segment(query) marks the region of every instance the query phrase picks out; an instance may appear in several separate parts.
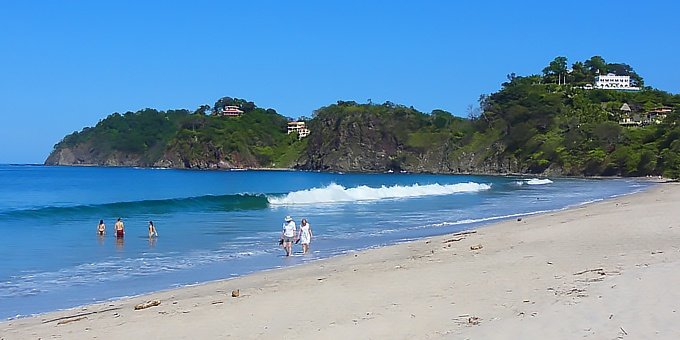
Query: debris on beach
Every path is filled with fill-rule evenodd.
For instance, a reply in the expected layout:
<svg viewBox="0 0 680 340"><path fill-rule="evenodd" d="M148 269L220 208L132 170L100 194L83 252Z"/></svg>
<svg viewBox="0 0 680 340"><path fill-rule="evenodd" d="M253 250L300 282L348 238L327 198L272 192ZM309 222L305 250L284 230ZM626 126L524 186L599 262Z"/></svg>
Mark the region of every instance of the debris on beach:
<svg viewBox="0 0 680 340"><path fill-rule="evenodd" d="M472 316L468 314L462 314L455 318L454 317L454 322L458 323L459 324L468 326L479 325L481 322L481 318L476 316Z"/></svg>
<svg viewBox="0 0 680 340"><path fill-rule="evenodd" d="M115 307L111 308L106 308L106 309L87 312L55 318L53 319L45 320L41 323L48 323L56 321L60 321L56 324L62 324L75 321L82 320L84 316L89 315L117 310L121 309L121 307ZM108 306L114 306L113 304ZM86 308L82 310L87 310ZM114 313L115 315L119 313Z"/></svg>
<svg viewBox="0 0 680 340"><path fill-rule="evenodd" d="M574 275L580 275L591 272L596 273L600 275L606 275L606 274L603 268L597 268L593 269L589 269L578 272L573 274Z"/></svg>
<svg viewBox="0 0 680 340"><path fill-rule="evenodd" d="M472 325L478 325L480 322L480 318L475 316L472 316L468 318L468 323Z"/></svg>
<svg viewBox="0 0 680 340"><path fill-rule="evenodd" d="M466 236L472 234L474 234L478 231L470 230L468 231L464 231L452 234L451 237L453 238L442 241L442 243L447 243L460 241L466 238Z"/></svg>
<svg viewBox="0 0 680 340"><path fill-rule="evenodd" d="M470 249L473 250L479 250L483 248L482 244L476 244L478 245L474 245L470 246Z"/></svg>
<svg viewBox="0 0 680 340"><path fill-rule="evenodd" d="M233 297L239 297L240 295L240 290L238 289L234 290L232 290L231 295Z"/></svg>
<svg viewBox="0 0 680 340"><path fill-rule="evenodd" d="M57 321L57 325L60 325L69 323L82 320L88 318L85 316L81 316L81 317L69 319L59 321L58 323Z"/></svg>
<svg viewBox="0 0 680 340"><path fill-rule="evenodd" d="M161 304L160 300L152 300L150 301L149 301L135 305L134 310L140 310L155 306L157 306Z"/></svg>

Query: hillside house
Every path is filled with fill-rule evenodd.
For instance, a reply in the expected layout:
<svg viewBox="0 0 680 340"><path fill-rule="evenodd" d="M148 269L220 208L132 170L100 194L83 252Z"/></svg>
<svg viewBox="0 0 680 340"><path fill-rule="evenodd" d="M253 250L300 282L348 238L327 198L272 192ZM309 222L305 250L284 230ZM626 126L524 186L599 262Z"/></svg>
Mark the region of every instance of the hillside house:
<svg viewBox="0 0 680 340"><path fill-rule="evenodd" d="M228 116L237 117L244 113L238 106L225 106L221 108L220 108L216 111L216 115L219 116Z"/></svg>
<svg viewBox="0 0 680 340"><path fill-rule="evenodd" d="M641 89L638 87L631 86L630 76L618 76L612 73L608 73L607 75L599 75L595 77L595 81L594 88L599 89L623 90L628 91L637 91Z"/></svg>
<svg viewBox="0 0 680 340"><path fill-rule="evenodd" d="M660 124L673 109L670 107L658 107L644 113L633 113L628 106L626 111L627 104L623 104L621 108L622 116L621 120L619 121L619 125L632 127L633 126L643 126L647 125Z"/></svg>
<svg viewBox="0 0 680 340"><path fill-rule="evenodd" d="M667 114L671 113L673 108L669 107L658 107L648 111L645 115L645 120L646 124L658 124L660 123L666 118Z"/></svg>
<svg viewBox="0 0 680 340"><path fill-rule="evenodd" d="M310 130L306 128L305 122L300 121L300 122L296 121L294 122L290 122L288 123L287 132L289 134L293 133L297 133L298 135L299 140L308 136L310 132Z"/></svg>
<svg viewBox="0 0 680 340"><path fill-rule="evenodd" d="M633 114L632 110L628 104L624 103L619 109L621 116L621 120L619 121L619 125L626 126L641 126L640 114Z"/></svg>

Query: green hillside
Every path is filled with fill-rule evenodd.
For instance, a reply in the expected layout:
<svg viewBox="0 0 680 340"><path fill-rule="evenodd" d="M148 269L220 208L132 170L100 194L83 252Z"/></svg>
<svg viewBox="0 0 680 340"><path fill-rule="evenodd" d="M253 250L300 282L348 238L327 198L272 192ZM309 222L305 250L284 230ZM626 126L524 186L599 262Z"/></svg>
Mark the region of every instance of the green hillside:
<svg viewBox="0 0 680 340"><path fill-rule="evenodd" d="M290 166L297 155L290 155L291 151L301 148L305 143L286 133L288 119L278 114L274 110L258 108L252 102L224 97L216 103L220 107L231 104L241 107L245 113L238 117L226 117L206 114L208 106L204 106L193 112L182 110L159 111L152 109L148 109L122 114L115 113L102 120L94 127L70 134L55 146L55 151L51 154L46 163L51 164L61 164L58 158L59 152L66 149L78 156L73 164L160 166L184 168L213 168Z"/></svg>
<svg viewBox="0 0 680 340"><path fill-rule="evenodd" d="M680 97L645 85L643 78L628 64L608 63L599 55L567 67L567 58L557 57L537 75L521 76L510 74L497 92L480 97L479 108L470 110L466 119L441 110L424 113L407 106L389 102L379 104L342 101L318 109L307 122L312 134L300 140L296 134L287 134L287 118L242 99L226 97L219 99L213 107L205 105L194 111L182 110L160 111L152 109L110 115L95 126L69 135L56 145L45 164L133 166L159 166L179 168L219 168L292 167L311 170L373 172L396 171L446 173L527 173L551 175L620 176L661 175L676 178L680 177ZM630 76L631 85L641 89L625 91L592 88L597 75L608 73ZM232 117L218 115L227 106L243 113Z"/></svg>

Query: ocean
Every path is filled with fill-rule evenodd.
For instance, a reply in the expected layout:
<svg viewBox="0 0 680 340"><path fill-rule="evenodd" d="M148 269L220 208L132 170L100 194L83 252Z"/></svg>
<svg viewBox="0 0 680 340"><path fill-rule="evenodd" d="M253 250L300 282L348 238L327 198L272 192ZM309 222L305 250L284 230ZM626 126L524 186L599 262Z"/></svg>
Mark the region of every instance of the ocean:
<svg viewBox="0 0 680 340"><path fill-rule="evenodd" d="M355 174L285 171L213 171L96 167L59 167L24 165L0 165L0 258L0 319L7 319L220 279L229 278L263 270L296 265L349 252L474 228L490 222L565 208L643 190L652 183L637 179L533 178L529 176L487 176L390 173L380 174ZM308 219L314 234L310 253L302 256L300 244L294 246L295 256L287 257L278 245L283 220L288 214L298 223L303 218ZM126 234L121 241L114 237L113 226L117 218L124 219ZM100 218L107 224L107 234L101 237L95 232ZM154 221L159 237L148 239L148 221Z"/></svg>

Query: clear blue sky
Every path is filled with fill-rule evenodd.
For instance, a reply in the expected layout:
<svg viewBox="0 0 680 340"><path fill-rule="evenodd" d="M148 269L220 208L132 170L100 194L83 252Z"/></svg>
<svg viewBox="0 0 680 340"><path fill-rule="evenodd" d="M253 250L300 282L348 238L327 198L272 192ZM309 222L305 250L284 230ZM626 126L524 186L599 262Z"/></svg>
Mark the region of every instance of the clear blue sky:
<svg viewBox="0 0 680 340"><path fill-rule="evenodd" d="M511 71L521 76L540 72L555 56L567 56L570 63L600 54L609 62L626 62L645 78L646 84L673 93L680 93L680 69L679 65L680 5L673 1L349 1L40 1L0 0L0 163L42 163L58 141L66 134L93 125L113 112L135 111L147 107L164 110L179 108L194 109L203 104L211 105L222 96L245 98L289 117L310 116L315 109L342 100L400 103L427 112L439 108L464 117L467 106L475 105L480 94L495 92Z"/></svg>

